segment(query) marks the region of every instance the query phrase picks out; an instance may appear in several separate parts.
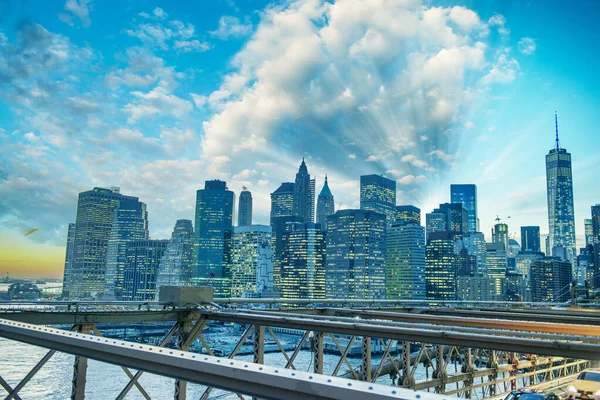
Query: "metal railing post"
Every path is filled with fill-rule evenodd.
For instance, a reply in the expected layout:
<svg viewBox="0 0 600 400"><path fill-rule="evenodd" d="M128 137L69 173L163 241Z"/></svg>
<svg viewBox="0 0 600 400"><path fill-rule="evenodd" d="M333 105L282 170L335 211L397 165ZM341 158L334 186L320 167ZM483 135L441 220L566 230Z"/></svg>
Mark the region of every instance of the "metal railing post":
<svg viewBox="0 0 600 400"><path fill-rule="evenodd" d="M84 400L85 396L85 391L87 368L87 358L78 356L75 356L73 367L72 389L71 394L71 400ZM77 332L88 334L90 333L91 327L88 325L81 325L77 327Z"/></svg>

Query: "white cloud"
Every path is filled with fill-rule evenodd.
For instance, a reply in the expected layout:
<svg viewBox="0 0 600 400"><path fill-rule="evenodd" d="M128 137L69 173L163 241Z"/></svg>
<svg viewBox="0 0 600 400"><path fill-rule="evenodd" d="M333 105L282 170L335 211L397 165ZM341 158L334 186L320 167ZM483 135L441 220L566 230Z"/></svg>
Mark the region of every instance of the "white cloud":
<svg viewBox="0 0 600 400"><path fill-rule="evenodd" d="M525 37L520 40L518 44L518 48L520 52L526 55L531 55L535 53L537 46L536 40L534 38L526 37Z"/></svg>
<svg viewBox="0 0 600 400"><path fill-rule="evenodd" d="M165 19L168 15L164 10L158 7L156 7L153 11L153 15L158 19Z"/></svg>
<svg viewBox="0 0 600 400"><path fill-rule="evenodd" d="M473 122L469 121L468 121L464 124L465 129L472 129L476 126L475 125Z"/></svg>
<svg viewBox="0 0 600 400"><path fill-rule="evenodd" d="M348 158L353 160L357 158L356 155L357 154L348 154Z"/></svg>
<svg viewBox="0 0 600 400"><path fill-rule="evenodd" d="M444 151L440 150L434 150L427 154L430 156L433 156L441 160L448 162L452 161L455 157L454 155L445 153Z"/></svg>
<svg viewBox="0 0 600 400"><path fill-rule="evenodd" d="M480 81L483 85L500 84L505 84L515 80L519 69L519 63L514 58L510 58L507 54L500 54L496 61L493 65L491 70Z"/></svg>
<svg viewBox="0 0 600 400"><path fill-rule="evenodd" d="M425 176L421 175L416 176L412 175L407 175L397 180L397 182L403 185L421 184L422 183L426 180Z"/></svg>
<svg viewBox="0 0 600 400"><path fill-rule="evenodd" d="M191 102L178 97L170 92L165 88L157 85L154 89L146 93L137 91L130 93L139 99L124 106L124 111L130 114L128 121L130 123L134 123L142 118L159 114L167 114L176 117L181 117L192 111L193 107Z"/></svg>
<svg viewBox="0 0 600 400"><path fill-rule="evenodd" d="M401 156L401 161L409 163L416 167L421 168L427 167L428 164L425 161L421 160L416 156L411 154L412 155L406 155L402 157Z"/></svg>
<svg viewBox="0 0 600 400"><path fill-rule="evenodd" d="M149 47L165 51L173 49L185 52L203 52L209 50L211 47L210 43L198 39L196 34L194 25L177 20L167 20L168 14L158 7L153 12L153 21L147 21L136 25L134 29L128 29L124 31L130 36L138 38L143 44ZM149 15L144 12L144 17Z"/></svg>
<svg viewBox="0 0 600 400"><path fill-rule="evenodd" d="M242 37L247 36L251 33L253 28L251 24L247 18L243 24L238 17L230 16L222 16L219 21L219 26L217 30L209 32L212 35L217 37L222 40L227 40L230 38L238 38Z"/></svg>
<svg viewBox="0 0 600 400"><path fill-rule="evenodd" d="M509 29L505 27L506 21L505 17L500 14L494 14L488 21L488 25L496 28L499 34L503 35L504 36L510 34L510 30Z"/></svg>
<svg viewBox="0 0 600 400"><path fill-rule="evenodd" d="M91 19L89 13L92 8L91 6L92 0L67 0L64 6L65 13L59 14L59 19L68 24L72 26L74 25L74 19L77 18L81 21L80 22L83 27L89 27L91 24Z"/></svg>

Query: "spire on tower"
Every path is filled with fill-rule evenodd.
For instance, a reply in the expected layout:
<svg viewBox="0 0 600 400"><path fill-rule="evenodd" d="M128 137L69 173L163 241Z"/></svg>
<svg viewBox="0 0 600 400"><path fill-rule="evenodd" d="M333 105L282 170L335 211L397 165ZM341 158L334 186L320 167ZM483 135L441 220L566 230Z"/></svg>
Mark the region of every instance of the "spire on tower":
<svg viewBox="0 0 600 400"><path fill-rule="evenodd" d="M557 111L555 111L555 123L556 141L556 150L558 151L560 147L558 133L558 126Z"/></svg>

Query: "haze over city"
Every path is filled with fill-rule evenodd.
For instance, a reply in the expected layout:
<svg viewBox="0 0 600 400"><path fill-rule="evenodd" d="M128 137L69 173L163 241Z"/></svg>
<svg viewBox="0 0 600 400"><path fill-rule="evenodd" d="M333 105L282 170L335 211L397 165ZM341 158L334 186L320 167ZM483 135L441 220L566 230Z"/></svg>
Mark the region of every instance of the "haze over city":
<svg viewBox="0 0 600 400"><path fill-rule="evenodd" d="M599 5L582 1L579 8L559 1L506 2L502 1L355 1L249 2L217 1L202 5L164 2L71 1L0 2L0 272L23 277L62 277L68 223L75 220L78 193L97 187L119 186L124 194L136 196L148 205L150 236L156 239L169 238L176 219L194 219L196 190L203 188L205 180L223 179L236 194L248 186L254 197L253 223L269 224L270 194L283 182L293 181L303 155L319 189L326 174L338 208L359 208L359 175L382 174L397 181L397 204L415 204L424 214L450 199L450 183L477 184L481 230L488 236L498 214L519 239L519 226L539 224L543 236L549 231L546 198L545 155L554 145L554 113L557 109L561 145L572 154L577 247L583 246L583 221L600 197L596 181L600 164L597 154L600 96L597 69L600 57L593 39L600 36L595 20Z"/></svg>

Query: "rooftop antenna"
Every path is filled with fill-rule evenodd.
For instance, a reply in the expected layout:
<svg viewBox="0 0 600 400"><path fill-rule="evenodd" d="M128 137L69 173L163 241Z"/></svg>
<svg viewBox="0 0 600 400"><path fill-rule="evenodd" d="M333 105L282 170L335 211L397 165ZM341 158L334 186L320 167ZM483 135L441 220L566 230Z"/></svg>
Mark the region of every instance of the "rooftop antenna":
<svg viewBox="0 0 600 400"><path fill-rule="evenodd" d="M558 133L558 126L557 111L555 111L555 123L556 141L556 150L558 151L560 148Z"/></svg>

